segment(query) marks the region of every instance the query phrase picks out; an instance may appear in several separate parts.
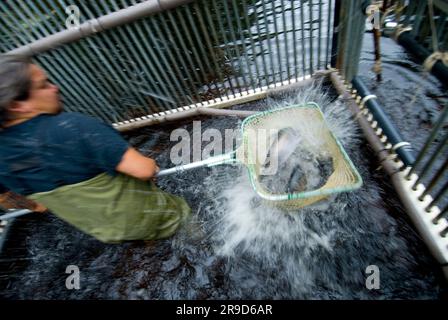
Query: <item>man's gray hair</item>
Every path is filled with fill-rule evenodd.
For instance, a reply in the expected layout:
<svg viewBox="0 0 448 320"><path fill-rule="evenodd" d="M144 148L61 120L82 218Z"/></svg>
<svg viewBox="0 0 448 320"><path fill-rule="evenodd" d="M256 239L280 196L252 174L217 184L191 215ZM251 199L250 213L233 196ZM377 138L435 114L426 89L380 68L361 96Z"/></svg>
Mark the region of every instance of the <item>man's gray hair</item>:
<svg viewBox="0 0 448 320"><path fill-rule="evenodd" d="M32 61L28 58L23 56L7 55L1 55L0 58L0 125L8 119L7 109L13 101L27 100L31 87L31 77L29 68Z"/></svg>

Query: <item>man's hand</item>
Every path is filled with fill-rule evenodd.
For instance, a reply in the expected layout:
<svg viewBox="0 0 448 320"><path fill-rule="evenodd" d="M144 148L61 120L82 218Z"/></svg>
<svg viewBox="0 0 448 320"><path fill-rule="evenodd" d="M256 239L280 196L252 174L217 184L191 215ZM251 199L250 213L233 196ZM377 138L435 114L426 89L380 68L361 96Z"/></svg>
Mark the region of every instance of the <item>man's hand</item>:
<svg viewBox="0 0 448 320"><path fill-rule="evenodd" d="M143 180L148 180L154 177L159 170L159 168L154 160L150 158L146 157L139 152L133 148L129 148L124 154L121 161L115 169L120 172L134 177Z"/></svg>
<svg viewBox="0 0 448 320"><path fill-rule="evenodd" d="M34 201L26 198L18 194L9 191L0 195L0 206L6 209L27 209L35 212L44 213L48 211L46 207L41 204L37 203Z"/></svg>
<svg viewBox="0 0 448 320"><path fill-rule="evenodd" d="M159 178L155 175L150 179L155 183L157 182L157 178ZM157 165L156 169L156 173L155 174L157 174L160 170L160 169Z"/></svg>
<svg viewBox="0 0 448 320"><path fill-rule="evenodd" d="M38 204L34 207L33 211L39 213L47 213L48 211L48 209L46 207L39 203L35 203Z"/></svg>

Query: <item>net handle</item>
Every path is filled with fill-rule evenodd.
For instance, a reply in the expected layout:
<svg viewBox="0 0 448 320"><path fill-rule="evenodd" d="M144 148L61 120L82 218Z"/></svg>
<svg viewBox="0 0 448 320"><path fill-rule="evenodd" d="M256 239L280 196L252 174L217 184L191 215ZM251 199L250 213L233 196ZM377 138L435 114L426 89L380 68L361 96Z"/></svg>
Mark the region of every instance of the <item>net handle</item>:
<svg viewBox="0 0 448 320"><path fill-rule="evenodd" d="M236 151L232 151L232 152L221 155L208 158L204 160L195 162L166 169L159 171L156 176L159 177L168 175L176 173L180 173L184 171L202 167L209 167L222 164L232 163L236 163Z"/></svg>
<svg viewBox="0 0 448 320"><path fill-rule="evenodd" d="M24 209L20 210L14 210L11 212L1 215L0 216L0 220L6 220L14 218L34 212L32 211L27 209Z"/></svg>

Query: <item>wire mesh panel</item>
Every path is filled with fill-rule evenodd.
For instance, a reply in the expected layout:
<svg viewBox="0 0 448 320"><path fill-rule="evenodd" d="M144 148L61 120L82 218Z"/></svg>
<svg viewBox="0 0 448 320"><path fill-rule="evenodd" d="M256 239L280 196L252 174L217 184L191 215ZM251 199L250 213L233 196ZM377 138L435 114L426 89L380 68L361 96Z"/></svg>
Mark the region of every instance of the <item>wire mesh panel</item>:
<svg viewBox="0 0 448 320"><path fill-rule="evenodd" d="M272 87L298 80L328 66L331 59L335 1L291 0L198 0L171 10L156 14L35 55L35 61L49 73L49 78L60 86L66 109L70 111L78 111L99 117L110 123L114 123L170 110L184 106L202 105L208 101L228 99L250 91L254 92L263 87ZM0 50L4 53L66 29L66 21L74 11L70 5L76 6L81 23L145 2L135 0L79 1L50 0L38 2L30 0L19 1L7 0L0 3L0 29L1 45Z"/></svg>

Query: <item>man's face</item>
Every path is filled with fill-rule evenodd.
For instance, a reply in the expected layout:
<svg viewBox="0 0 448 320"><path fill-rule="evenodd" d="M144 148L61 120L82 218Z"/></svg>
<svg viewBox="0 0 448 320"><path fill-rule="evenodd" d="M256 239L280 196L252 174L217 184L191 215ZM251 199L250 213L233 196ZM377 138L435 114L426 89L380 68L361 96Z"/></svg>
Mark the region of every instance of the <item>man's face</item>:
<svg viewBox="0 0 448 320"><path fill-rule="evenodd" d="M44 113L55 114L59 113L62 109L59 95L57 86L49 82L46 74L41 68L36 65L32 64L30 67L31 83L31 87L28 99L23 102L30 111L30 112L38 114Z"/></svg>

